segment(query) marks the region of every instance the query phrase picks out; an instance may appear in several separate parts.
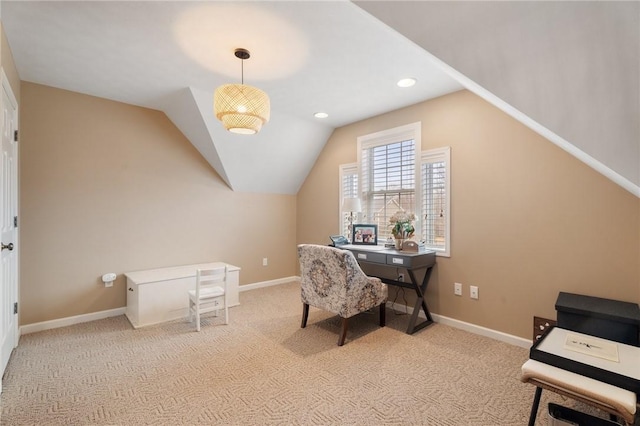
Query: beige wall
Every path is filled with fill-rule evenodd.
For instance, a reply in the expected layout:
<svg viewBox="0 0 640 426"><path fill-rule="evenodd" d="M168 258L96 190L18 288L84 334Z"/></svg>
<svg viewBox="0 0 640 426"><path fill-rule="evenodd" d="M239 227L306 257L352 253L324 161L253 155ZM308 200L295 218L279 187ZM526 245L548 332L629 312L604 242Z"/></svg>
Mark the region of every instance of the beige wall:
<svg viewBox="0 0 640 426"><path fill-rule="evenodd" d="M556 318L554 305L559 290L640 303L640 200L467 90L449 95L337 129L331 137L298 194L298 243L327 243L329 234L338 233L338 165L357 161L356 140L359 136L418 121L422 122L422 149L450 146L452 159L452 245L450 258L439 257L427 294L427 301L434 313L530 339L533 315ZM453 282L464 283L464 297L453 296ZM479 301L468 298L469 285L479 285Z"/></svg>
<svg viewBox="0 0 640 426"><path fill-rule="evenodd" d="M125 280L122 274L128 271L212 261L224 261L241 267L240 285L296 275L295 235L296 203L294 196L236 193L230 190L190 143L161 112L34 84L23 82L21 106L21 224L21 325L122 307L126 304ZM113 288L104 288L99 277L106 272L116 272L118 276ZM263 256L269 258L269 266L262 267Z"/></svg>

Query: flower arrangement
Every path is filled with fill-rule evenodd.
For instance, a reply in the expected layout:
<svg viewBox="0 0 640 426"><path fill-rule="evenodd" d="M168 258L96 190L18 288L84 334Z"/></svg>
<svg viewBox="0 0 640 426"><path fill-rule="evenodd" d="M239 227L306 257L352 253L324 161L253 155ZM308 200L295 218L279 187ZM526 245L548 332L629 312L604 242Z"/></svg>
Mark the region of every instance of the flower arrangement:
<svg viewBox="0 0 640 426"><path fill-rule="evenodd" d="M390 217L391 231L395 239L405 239L410 238L414 235L415 229L412 222L416 219L415 214L402 211L398 211Z"/></svg>

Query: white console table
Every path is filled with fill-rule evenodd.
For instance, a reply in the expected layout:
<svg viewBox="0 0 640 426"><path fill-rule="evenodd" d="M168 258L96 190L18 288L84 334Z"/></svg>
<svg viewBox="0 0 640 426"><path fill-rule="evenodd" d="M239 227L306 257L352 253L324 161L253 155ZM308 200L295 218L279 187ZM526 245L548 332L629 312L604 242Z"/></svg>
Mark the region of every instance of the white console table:
<svg viewBox="0 0 640 426"><path fill-rule="evenodd" d="M186 318L188 314L188 290L195 289L196 271L202 268L213 268L227 265L229 273L227 287L229 302L229 306L239 305L239 274L240 268L220 262L214 262L131 272L125 273L127 280L127 300L126 315L135 329L141 327L181 318Z"/></svg>

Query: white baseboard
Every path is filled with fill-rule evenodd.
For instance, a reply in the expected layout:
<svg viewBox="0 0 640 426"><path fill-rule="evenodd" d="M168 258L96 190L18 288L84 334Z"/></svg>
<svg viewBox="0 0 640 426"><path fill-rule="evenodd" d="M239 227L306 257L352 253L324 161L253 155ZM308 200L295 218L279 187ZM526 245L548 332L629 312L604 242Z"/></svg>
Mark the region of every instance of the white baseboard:
<svg viewBox="0 0 640 426"><path fill-rule="evenodd" d="M241 285L239 287L239 291L241 292L267 287L289 283L296 281L300 281L300 276L291 276L289 277L266 281L259 282L251 284Z"/></svg>
<svg viewBox="0 0 640 426"><path fill-rule="evenodd" d="M58 319L25 325L20 327L20 335L58 328L91 321L122 315L124 315L126 311L126 307L125 307L102 311Z"/></svg>
<svg viewBox="0 0 640 426"><path fill-rule="evenodd" d="M498 331L463 321L432 313L432 317L435 322L439 323L497 340L516 346L528 349L532 346L532 341L523 338ZM247 291L255 289L289 283L293 281L300 281L299 275L286 278L262 282L246 285L239 286L240 291ZM423 319L427 319L422 310L418 316ZM387 302L387 306L393 309L393 302ZM414 308L408 307L406 309L410 315ZM406 310L403 304L401 310Z"/></svg>
<svg viewBox="0 0 640 426"><path fill-rule="evenodd" d="M19 331L19 335L28 334L36 332L58 328L72 325L126 314L126 307L114 309L86 314L63 318L20 326ZM295 276L245 285L238 286L240 292L266 287L288 283L295 281L299 281L300 277Z"/></svg>
<svg viewBox="0 0 640 426"><path fill-rule="evenodd" d="M473 324L447 317L435 314L431 314L435 322L447 325L456 328L487 337L513 345L528 349L532 346L532 341L516 336L508 334Z"/></svg>
<svg viewBox="0 0 640 426"><path fill-rule="evenodd" d="M126 307L80 315L21 326L19 331L20 335L68 326L91 321L122 315L126 314ZM516 346L527 348L531 348L532 342L526 339L448 317L436 314L432 314L434 321L443 324L510 344ZM289 283L300 280L300 276L291 276L289 277L239 286L239 291L242 292ZM419 317L426 320L426 317L421 310ZM412 308L408 306L407 310L410 315L413 311ZM387 302L388 307L393 308L393 302ZM405 311L404 304L401 309Z"/></svg>
<svg viewBox="0 0 640 426"><path fill-rule="evenodd" d="M513 345L529 349L532 345L532 341L523 338L473 324L433 313L431 315L434 321L435 322L487 337ZM413 313L413 308L402 305L401 306L400 310L407 311L409 315ZM422 310L419 313L418 317L424 320L427 318ZM394 302L387 302L387 306L394 309Z"/></svg>

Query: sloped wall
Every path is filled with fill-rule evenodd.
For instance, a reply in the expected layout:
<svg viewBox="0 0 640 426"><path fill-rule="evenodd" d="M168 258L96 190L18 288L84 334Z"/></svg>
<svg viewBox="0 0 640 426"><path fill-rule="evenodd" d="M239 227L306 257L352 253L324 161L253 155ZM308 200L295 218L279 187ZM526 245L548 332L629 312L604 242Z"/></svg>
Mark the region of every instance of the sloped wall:
<svg viewBox="0 0 640 426"><path fill-rule="evenodd" d="M240 267L240 285L293 276L296 272L295 241L295 196L240 193L231 191L189 142L161 112L35 84L23 82L21 110L22 127L20 168L21 172L21 325L122 307L126 304L125 272L153 268L217 261L223 261ZM99 278L106 272L114 272L119 275L112 288L105 288ZM268 267L261 266L263 257L268 257Z"/></svg>
<svg viewBox="0 0 640 426"><path fill-rule="evenodd" d="M451 146L452 168L452 245L450 258L438 257L436 269L427 292L427 302L435 313L526 338L531 338L533 315L556 318L554 304L559 291L570 292L640 303L640 200L570 155L470 92L462 91L337 129L328 142L298 195L298 243L328 243L328 235L339 232L338 214L339 202L338 165L357 161L356 137L418 121L422 121L422 149ZM464 297L453 296L453 282L464 283ZM480 298L476 301L469 298L468 285L478 285Z"/></svg>
<svg viewBox="0 0 640 426"><path fill-rule="evenodd" d="M534 1L512 2L429 2L363 1L356 4L487 90L618 174L630 191L640 194L640 31L640 2L539 2Z"/></svg>

